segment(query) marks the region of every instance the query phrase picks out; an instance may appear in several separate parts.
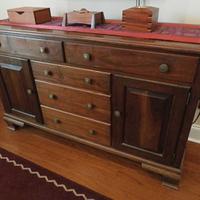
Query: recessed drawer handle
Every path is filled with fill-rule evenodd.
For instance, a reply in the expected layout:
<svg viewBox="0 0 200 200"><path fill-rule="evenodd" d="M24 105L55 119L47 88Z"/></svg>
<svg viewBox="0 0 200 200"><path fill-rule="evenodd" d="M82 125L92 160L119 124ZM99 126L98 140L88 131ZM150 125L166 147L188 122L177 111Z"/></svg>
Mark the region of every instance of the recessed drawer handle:
<svg viewBox="0 0 200 200"><path fill-rule="evenodd" d="M94 136L98 133L94 130L89 130L88 134L89 132L89 135Z"/></svg>
<svg viewBox="0 0 200 200"><path fill-rule="evenodd" d="M169 66L166 64L161 64L159 68L161 73L165 73L169 72Z"/></svg>
<svg viewBox="0 0 200 200"><path fill-rule="evenodd" d="M85 106L87 110L93 110L95 106L93 104L89 103Z"/></svg>
<svg viewBox="0 0 200 200"><path fill-rule="evenodd" d="M92 85L93 80L90 78L86 78L88 77L84 78L84 80L85 84Z"/></svg>
<svg viewBox="0 0 200 200"><path fill-rule="evenodd" d="M49 51L47 47L40 47L40 53L43 54L47 54Z"/></svg>
<svg viewBox="0 0 200 200"><path fill-rule="evenodd" d="M53 120L55 124L60 124L61 122L58 118L54 118Z"/></svg>
<svg viewBox="0 0 200 200"><path fill-rule="evenodd" d="M44 70L44 75L47 76L52 76L54 74L52 72L48 70Z"/></svg>
<svg viewBox="0 0 200 200"><path fill-rule="evenodd" d="M49 99L55 100L56 98L57 100L57 96L54 94L49 94Z"/></svg>
<svg viewBox="0 0 200 200"><path fill-rule="evenodd" d="M91 54L89 53L84 53L83 56L84 59L88 61L92 60L91 59Z"/></svg>

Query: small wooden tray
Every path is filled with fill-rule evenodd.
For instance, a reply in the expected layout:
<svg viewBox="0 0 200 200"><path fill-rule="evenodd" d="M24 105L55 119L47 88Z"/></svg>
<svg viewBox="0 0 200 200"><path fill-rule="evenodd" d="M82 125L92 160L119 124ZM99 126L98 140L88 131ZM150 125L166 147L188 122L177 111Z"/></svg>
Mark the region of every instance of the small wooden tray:
<svg viewBox="0 0 200 200"><path fill-rule="evenodd" d="M51 21L51 15L50 8L46 8L30 7L23 7L19 8L16 8L7 10L10 22L20 23L33 24L40 24Z"/></svg>
<svg viewBox="0 0 200 200"><path fill-rule="evenodd" d="M74 25L78 24L79 25L88 25L92 27L90 28L95 28L96 26L96 25L105 23L104 13L102 12L97 12L89 11L86 9L82 9L79 11L75 11L68 13L65 14L64 17L63 21L62 26Z"/></svg>

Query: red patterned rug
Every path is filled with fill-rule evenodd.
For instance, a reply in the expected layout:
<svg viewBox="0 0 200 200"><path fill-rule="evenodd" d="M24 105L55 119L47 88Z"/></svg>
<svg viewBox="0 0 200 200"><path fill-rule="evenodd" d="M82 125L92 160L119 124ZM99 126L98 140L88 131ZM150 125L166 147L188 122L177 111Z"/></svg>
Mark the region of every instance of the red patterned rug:
<svg viewBox="0 0 200 200"><path fill-rule="evenodd" d="M89 189L74 182L56 174L31 162L13 154L1 148L0 149L0 200L107 200L110 199Z"/></svg>

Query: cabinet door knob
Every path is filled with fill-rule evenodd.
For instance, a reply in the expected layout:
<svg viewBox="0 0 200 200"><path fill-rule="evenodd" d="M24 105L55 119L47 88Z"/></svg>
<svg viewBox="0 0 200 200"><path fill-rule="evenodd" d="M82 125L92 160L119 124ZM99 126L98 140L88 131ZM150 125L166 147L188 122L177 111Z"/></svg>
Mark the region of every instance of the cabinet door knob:
<svg viewBox="0 0 200 200"><path fill-rule="evenodd" d="M40 47L40 53L43 54L48 53L48 48L44 47Z"/></svg>
<svg viewBox="0 0 200 200"><path fill-rule="evenodd" d="M85 78L84 79L85 84L91 85L92 83L92 79L87 77Z"/></svg>
<svg viewBox="0 0 200 200"><path fill-rule="evenodd" d="M83 56L84 59L88 61L92 60L91 59L91 54L89 53L84 53Z"/></svg>
<svg viewBox="0 0 200 200"><path fill-rule="evenodd" d="M30 89L27 89L27 93L28 95L32 95L33 93L34 92Z"/></svg>
<svg viewBox="0 0 200 200"><path fill-rule="evenodd" d="M53 122L54 120L54 123L59 124L62 122L57 118L54 118Z"/></svg>
<svg viewBox="0 0 200 200"><path fill-rule="evenodd" d="M88 133L93 136L97 134L95 130L89 130L89 132Z"/></svg>
<svg viewBox="0 0 200 200"><path fill-rule="evenodd" d="M118 118L121 117L121 112L117 110L115 111L114 112L114 116Z"/></svg>
<svg viewBox="0 0 200 200"><path fill-rule="evenodd" d="M44 70L44 75L47 76L51 76L52 74L52 72L48 70Z"/></svg>
<svg viewBox="0 0 200 200"><path fill-rule="evenodd" d="M169 66L166 64L161 64L159 68L161 73L165 73L169 72Z"/></svg>
<svg viewBox="0 0 200 200"><path fill-rule="evenodd" d="M53 99L51 100L55 99L53 100L57 99L57 96L55 94L49 94L49 99Z"/></svg>
<svg viewBox="0 0 200 200"><path fill-rule="evenodd" d="M89 103L85 106L87 110L92 110L95 106L93 104Z"/></svg>

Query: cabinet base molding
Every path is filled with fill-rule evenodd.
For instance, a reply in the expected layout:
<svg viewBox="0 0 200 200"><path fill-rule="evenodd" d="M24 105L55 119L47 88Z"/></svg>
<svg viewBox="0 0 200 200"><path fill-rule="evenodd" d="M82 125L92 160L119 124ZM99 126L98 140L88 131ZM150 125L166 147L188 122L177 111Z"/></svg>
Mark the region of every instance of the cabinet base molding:
<svg viewBox="0 0 200 200"><path fill-rule="evenodd" d="M32 126L33 127L38 128L46 132L54 135L63 137L63 138L83 144L89 146L93 148L98 149L111 154L125 158L137 163L141 164L141 167L146 170L162 176L163 176L163 185L167 186L174 189L177 189L178 187L179 182L181 178L181 169L172 167L154 162L149 160L145 159L114 149L111 147L104 146L75 136L71 135L67 133L60 132L56 130L50 129L41 124L28 121L6 113L4 115L4 120L8 123L12 123L16 126L19 127L23 127L26 125Z"/></svg>
<svg viewBox="0 0 200 200"><path fill-rule="evenodd" d="M11 118L4 116L3 118L6 122L8 126L7 128L12 131L17 131L15 130L19 127L24 127L25 123L12 118Z"/></svg>
<svg viewBox="0 0 200 200"><path fill-rule="evenodd" d="M154 166L150 164L142 163L142 168L148 171L153 172L155 173L163 176L163 180L162 184L169 187L173 189L178 189L179 183L181 179L181 171L180 169L176 169L176 171L173 167L170 171L170 168L166 169L168 168L162 168L162 166L158 167L159 166Z"/></svg>

